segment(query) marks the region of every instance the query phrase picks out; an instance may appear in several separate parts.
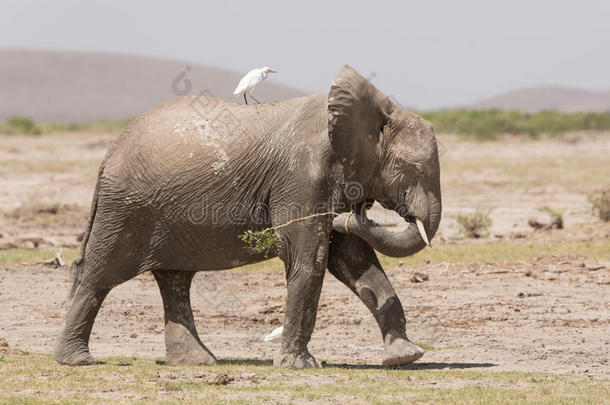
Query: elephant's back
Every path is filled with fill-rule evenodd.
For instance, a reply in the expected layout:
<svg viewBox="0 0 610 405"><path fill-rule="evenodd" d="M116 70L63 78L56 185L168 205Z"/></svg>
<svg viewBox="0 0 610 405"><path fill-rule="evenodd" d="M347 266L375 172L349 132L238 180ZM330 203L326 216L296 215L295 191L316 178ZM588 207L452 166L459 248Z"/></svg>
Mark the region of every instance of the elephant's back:
<svg viewBox="0 0 610 405"><path fill-rule="evenodd" d="M256 149L262 142L270 142L268 135L282 132L277 129L291 120L295 111L301 111L304 105L319 104L317 95L257 105L241 105L201 95L175 98L149 111L131 122L125 130L113 143L107 155L109 169L127 177L134 171L154 174L157 178L180 173L185 174L195 171L200 175L208 171L216 175L220 174L228 161L240 155Z"/></svg>
<svg viewBox="0 0 610 405"><path fill-rule="evenodd" d="M186 190L199 195L212 191L217 192L235 182L236 177L244 177L243 173L254 171L254 167L266 165L263 159L274 160L266 163L276 166L278 150L268 150L279 143L274 137L301 136L293 131L282 130L282 126L288 125L294 117L299 116L304 110L319 109L325 100L318 95L306 97L258 105L241 105L203 96L187 96L174 99L136 118L114 142L106 157L104 176L131 194L137 194L145 200L169 195ZM267 153L258 153L262 148Z"/></svg>
<svg viewBox="0 0 610 405"><path fill-rule="evenodd" d="M203 96L187 96L171 100L135 119L113 143L108 152L106 159L105 177L112 178L128 183L132 189L155 189L166 183L179 180L188 181L190 177L199 177L209 175L219 175L226 162L240 152L239 144L246 140L239 125L229 128L225 115L236 116L239 105ZM247 138L250 143L257 139Z"/></svg>

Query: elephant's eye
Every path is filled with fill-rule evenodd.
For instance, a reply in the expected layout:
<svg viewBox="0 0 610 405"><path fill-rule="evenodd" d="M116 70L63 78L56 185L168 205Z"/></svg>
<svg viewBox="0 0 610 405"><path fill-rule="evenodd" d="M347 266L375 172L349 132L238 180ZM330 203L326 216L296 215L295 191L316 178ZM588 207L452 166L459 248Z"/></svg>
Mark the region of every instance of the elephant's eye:
<svg viewBox="0 0 610 405"><path fill-rule="evenodd" d="M414 163L414 166L416 170L418 173L419 174L423 175L423 165L419 163Z"/></svg>

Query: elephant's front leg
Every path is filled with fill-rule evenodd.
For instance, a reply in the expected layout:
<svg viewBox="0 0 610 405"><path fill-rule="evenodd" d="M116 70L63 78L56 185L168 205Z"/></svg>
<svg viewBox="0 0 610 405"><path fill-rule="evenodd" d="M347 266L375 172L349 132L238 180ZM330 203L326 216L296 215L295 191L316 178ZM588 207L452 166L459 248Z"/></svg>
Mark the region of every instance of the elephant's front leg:
<svg viewBox="0 0 610 405"><path fill-rule="evenodd" d="M359 237L332 232L331 239L328 266L330 272L353 291L360 298L373 314L380 328L384 343L384 350L382 356L382 364L388 366L396 366L410 363L422 357L424 353L423 349L411 342L408 338L405 331L406 323L404 312L400 301L382 268L373 249Z"/></svg>
<svg viewBox="0 0 610 405"><path fill-rule="evenodd" d="M284 245L279 255L285 263L287 283L287 298L281 352L274 360L274 366L278 367L299 368L320 367L319 363L309 352L307 346L315 326L318 304L326 268L328 248L328 233L326 224L320 224L315 226L298 225L293 227L289 233L283 237Z"/></svg>

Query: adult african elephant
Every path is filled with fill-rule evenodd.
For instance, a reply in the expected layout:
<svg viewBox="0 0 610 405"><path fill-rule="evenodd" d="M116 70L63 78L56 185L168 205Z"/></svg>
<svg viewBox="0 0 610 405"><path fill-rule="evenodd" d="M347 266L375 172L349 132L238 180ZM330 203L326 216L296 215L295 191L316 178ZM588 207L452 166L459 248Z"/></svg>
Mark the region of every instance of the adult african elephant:
<svg viewBox="0 0 610 405"><path fill-rule="evenodd" d="M424 248L438 228L441 215L438 149L430 123L398 106L349 66L345 66L335 78L328 93L254 106L239 105L210 98L188 96L174 99L134 120L110 148L100 168L88 227L75 268L72 302L54 348L54 358L62 364L81 365L94 363L87 344L94 320L105 297L113 287L149 270L154 274L164 302L166 358L168 364L213 364L217 360L198 337L191 309L189 292L194 272L225 269L265 260L265 254L254 252L237 237L249 229L259 230L312 214L333 211L341 215L321 215L277 229L279 240L275 253L285 262L287 297L281 353L274 359L275 366L300 368L319 366L307 347L314 327L319 297L326 268L360 297L378 322L384 342L383 365L398 365L416 361L424 352L407 338L405 317L401 303L373 251L396 257L410 255ZM374 200L398 212L409 224L401 231L391 232L366 218L365 210Z"/></svg>

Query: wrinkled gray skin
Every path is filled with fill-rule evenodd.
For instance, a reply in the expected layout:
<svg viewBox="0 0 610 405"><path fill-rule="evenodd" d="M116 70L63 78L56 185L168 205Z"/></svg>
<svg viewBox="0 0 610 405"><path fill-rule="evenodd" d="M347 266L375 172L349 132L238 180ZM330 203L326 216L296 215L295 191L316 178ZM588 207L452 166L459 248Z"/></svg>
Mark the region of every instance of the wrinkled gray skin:
<svg viewBox="0 0 610 405"><path fill-rule="evenodd" d="M412 113L400 108L347 65L336 76L328 94L320 94L269 104L244 106L209 98L182 97L171 101L135 119L110 148L100 168L89 225L75 269L72 303L56 342L54 357L58 362L71 365L93 364L88 342L94 319L109 290L143 272L152 271L162 294L165 314L166 361L170 364L214 364L217 360L198 337L191 309L189 291L194 272L225 269L265 260L265 255L255 253L237 237L246 230L280 225L299 217L327 211L343 212L338 216L328 215L294 223L278 230L277 255L285 262L287 297L281 353L274 360L275 366L299 368L320 366L307 348L315 323L318 301L326 268L360 298L378 322L385 347L381 358L384 365L402 365L419 359L424 352L407 339L403 307L372 249L391 256L409 256L426 246L413 222L419 217L430 240L439 226L441 207L438 152L431 124ZM402 232L391 232L365 218L365 210L375 200L400 213L410 225Z"/></svg>

